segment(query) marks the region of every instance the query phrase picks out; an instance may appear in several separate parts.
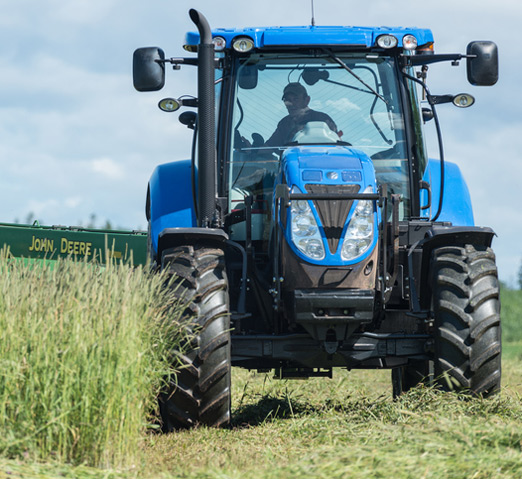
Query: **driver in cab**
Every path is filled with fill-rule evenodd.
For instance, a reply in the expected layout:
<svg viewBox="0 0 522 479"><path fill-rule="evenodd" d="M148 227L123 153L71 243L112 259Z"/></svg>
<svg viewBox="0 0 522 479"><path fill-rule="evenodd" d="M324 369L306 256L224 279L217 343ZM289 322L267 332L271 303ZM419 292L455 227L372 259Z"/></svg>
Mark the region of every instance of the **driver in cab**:
<svg viewBox="0 0 522 479"><path fill-rule="evenodd" d="M332 131L339 134L336 124L327 114L313 110L308 107L310 98L305 87L301 83L293 82L287 85L284 90L282 99L288 111L288 115L281 119L271 137L265 142L265 146L282 146L291 142L297 132L303 129L306 124L310 122L325 122Z"/></svg>

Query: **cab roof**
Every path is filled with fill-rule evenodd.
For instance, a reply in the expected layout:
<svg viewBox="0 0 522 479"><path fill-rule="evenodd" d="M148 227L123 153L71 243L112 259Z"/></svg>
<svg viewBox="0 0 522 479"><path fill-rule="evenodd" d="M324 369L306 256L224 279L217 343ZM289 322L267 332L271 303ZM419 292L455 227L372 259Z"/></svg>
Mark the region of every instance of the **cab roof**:
<svg viewBox="0 0 522 479"><path fill-rule="evenodd" d="M427 29L398 27L366 27L344 26L288 26L286 27L260 27L225 29L216 29L212 31L213 38L220 37L225 39L227 49L231 44L233 39L239 37L248 37L254 41L254 48L302 46L344 46L366 48L371 48L376 45L376 39L382 35L394 35L398 41L397 47L402 48L403 44L402 38L406 35L412 35L416 37L418 46L423 46L434 42L431 30ZM186 47L195 47L199 42L199 34L195 32L188 32L186 36Z"/></svg>

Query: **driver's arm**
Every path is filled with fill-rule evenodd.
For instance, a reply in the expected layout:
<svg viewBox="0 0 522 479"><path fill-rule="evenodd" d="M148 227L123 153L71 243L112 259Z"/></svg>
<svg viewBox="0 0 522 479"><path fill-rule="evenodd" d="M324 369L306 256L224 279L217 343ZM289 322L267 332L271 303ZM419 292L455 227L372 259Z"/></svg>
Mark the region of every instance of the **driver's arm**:
<svg viewBox="0 0 522 479"><path fill-rule="evenodd" d="M274 132L269 139L265 142L265 146L281 146L285 144L288 133L290 126L288 123L288 117L284 117L284 118L280 120Z"/></svg>

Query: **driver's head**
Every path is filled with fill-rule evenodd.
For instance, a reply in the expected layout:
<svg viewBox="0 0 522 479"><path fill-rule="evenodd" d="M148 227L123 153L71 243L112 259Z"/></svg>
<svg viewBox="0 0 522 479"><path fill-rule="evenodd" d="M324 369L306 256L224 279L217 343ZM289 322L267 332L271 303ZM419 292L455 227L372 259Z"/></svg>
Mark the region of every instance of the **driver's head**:
<svg viewBox="0 0 522 479"><path fill-rule="evenodd" d="M287 85L284 90L282 99L288 111L291 116L297 115L306 109L310 101L310 97L308 96L306 88L301 84L297 82L294 82Z"/></svg>

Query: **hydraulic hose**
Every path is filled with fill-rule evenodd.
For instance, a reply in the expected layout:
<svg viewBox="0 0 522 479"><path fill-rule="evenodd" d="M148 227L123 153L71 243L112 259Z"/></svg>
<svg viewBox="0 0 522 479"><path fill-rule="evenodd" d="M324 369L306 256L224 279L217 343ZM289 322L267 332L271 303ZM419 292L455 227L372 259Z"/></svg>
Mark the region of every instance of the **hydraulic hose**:
<svg viewBox="0 0 522 479"><path fill-rule="evenodd" d="M439 202L437 212L429 221L434 222L439 218L442 210L444 191L445 171L444 160L444 152L442 140L442 134L438 117L434 102L432 102L430 92L426 84L422 81L404 72L403 75L407 78L419 84L425 90L428 101L432 109L437 134L440 157L440 185Z"/></svg>

